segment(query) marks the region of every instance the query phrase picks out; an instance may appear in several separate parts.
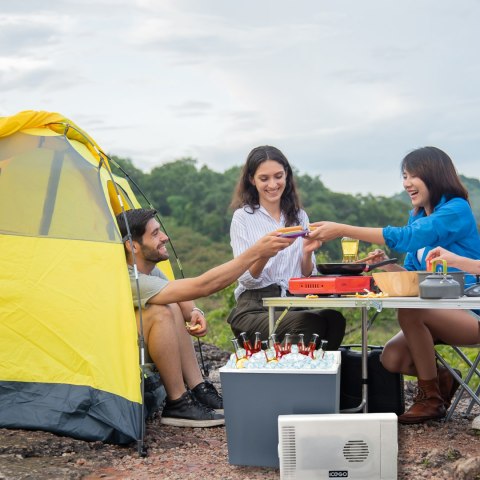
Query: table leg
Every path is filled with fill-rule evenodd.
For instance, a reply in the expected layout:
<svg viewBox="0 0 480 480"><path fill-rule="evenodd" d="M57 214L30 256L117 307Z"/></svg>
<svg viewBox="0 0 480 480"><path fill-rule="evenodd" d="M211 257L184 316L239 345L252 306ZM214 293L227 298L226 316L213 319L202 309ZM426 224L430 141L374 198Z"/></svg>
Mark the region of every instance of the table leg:
<svg viewBox="0 0 480 480"><path fill-rule="evenodd" d="M364 414L368 412L368 370L367 366L368 358L368 313L366 307L361 307L361 318L362 342L361 340L362 348L362 355L361 359L362 365L362 399L360 404L354 408L342 410L342 413L357 412L362 410ZM275 307L269 305L268 309L269 315L269 334L272 333L275 323Z"/></svg>
<svg viewBox="0 0 480 480"><path fill-rule="evenodd" d="M362 307L361 312L362 336L362 401L359 407L363 409L363 413L368 413L368 315L366 307Z"/></svg>
<svg viewBox="0 0 480 480"><path fill-rule="evenodd" d="M275 323L275 307L271 306L270 305L268 309L269 315L269 334L270 336L273 331L273 330Z"/></svg>
<svg viewBox="0 0 480 480"><path fill-rule="evenodd" d="M361 307L361 345L362 349L361 356L362 398L361 402L357 407L341 410L341 413L352 413L361 411L364 413L368 413L368 370L367 366L368 358L368 315L366 307Z"/></svg>

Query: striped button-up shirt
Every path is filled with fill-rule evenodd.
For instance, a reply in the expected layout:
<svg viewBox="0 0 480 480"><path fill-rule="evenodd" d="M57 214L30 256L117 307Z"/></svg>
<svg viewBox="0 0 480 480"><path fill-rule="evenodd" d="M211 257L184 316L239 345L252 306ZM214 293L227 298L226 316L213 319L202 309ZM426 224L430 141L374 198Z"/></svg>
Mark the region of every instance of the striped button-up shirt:
<svg viewBox="0 0 480 480"><path fill-rule="evenodd" d="M290 278L302 277L301 265L303 249L303 238L299 237L291 246L281 251L271 258L268 261L259 277L255 279L248 270L239 279L235 294L236 300L245 290L258 289L273 284L280 285L282 292L282 296L285 296ZM254 244L261 237L279 228L285 227L285 218L282 212L279 223L261 206L252 213L250 207L239 208L234 212L230 229L231 244L234 257L239 255ZM309 223L308 216L304 210L300 210L298 217L303 228L307 230ZM315 256L312 252L313 274L316 274Z"/></svg>

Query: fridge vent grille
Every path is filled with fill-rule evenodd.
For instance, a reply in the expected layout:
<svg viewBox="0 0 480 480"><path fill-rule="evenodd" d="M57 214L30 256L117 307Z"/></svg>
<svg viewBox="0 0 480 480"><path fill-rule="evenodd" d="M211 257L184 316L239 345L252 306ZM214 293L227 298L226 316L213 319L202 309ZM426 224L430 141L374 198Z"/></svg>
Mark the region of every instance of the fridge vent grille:
<svg viewBox="0 0 480 480"><path fill-rule="evenodd" d="M369 454L369 450L368 445L365 441L361 440L349 440L344 446L343 450L344 458L349 462L363 462L368 459Z"/></svg>
<svg viewBox="0 0 480 480"><path fill-rule="evenodd" d="M282 479L288 480L296 478L296 467L297 469L296 460L297 455L296 448L296 432L294 426L283 426L281 434L283 443L282 448L282 454L283 458L282 463Z"/></svg>

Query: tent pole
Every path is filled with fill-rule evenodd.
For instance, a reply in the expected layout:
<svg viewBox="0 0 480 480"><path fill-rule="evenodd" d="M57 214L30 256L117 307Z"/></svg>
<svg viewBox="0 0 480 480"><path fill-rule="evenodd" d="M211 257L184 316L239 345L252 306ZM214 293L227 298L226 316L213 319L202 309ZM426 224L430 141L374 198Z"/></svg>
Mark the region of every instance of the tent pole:
<svg viewBox="0 0 480 480"><path fill-rule="evenodd" d="M145 446L145 371L145 343L143 331L143 324L142 309L140 301L140 291L137 265L133 245L133 241L129 225L126 216L123 204L121 202L122 212L127 230L127 241L131 244L131 249L137 294L138 301L139 323L138 343L140 359L141 381L141 393L142 401L140 414L141 416L140 422L141 430L140 437L137 441L137 449L139 456L143 457L147 455L147 452Z"/></svg>
<svg viewBox="0 0 480 480"><path fill-rule="evenodd" d="M143 457L147 456L147 450L145 444L145 359L145 342L143 330L143 324L142 309L140 299L140 291L136 258L133 246L133 240L129 224L126 215L125 210L121 196L108 164L104 161L103 156L99 154L101 158L101 164L105 165L115 189L122 211L122 215L124 219L127 231L127 238L123 241L128 241L131 247L132 258L133 264L138 302L139 321L138 336L137 342L138 342L140 361L141 382L140 386L141 390L141 395L142 401L140 411L140 437L137 441L137 451L139 456Z"/></svg>

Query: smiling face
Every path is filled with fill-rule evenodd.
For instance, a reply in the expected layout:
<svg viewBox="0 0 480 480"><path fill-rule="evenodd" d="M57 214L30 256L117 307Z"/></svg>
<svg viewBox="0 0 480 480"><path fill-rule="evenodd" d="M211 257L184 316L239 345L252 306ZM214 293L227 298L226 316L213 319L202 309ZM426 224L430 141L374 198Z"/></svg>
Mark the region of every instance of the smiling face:
<svg viewBox="0 0 480 480"><path fill-rule="evenodd" d="M159 262L169 258L169 254L166 248L166 244L168 243L169 239L167 235L161 231L159 223L153 218L148 221L144 235L142 237L142 243L134 242L136 249L135 253L141 256L144 261L154 265Z"/></svg>
<svg viewBox="0 0 480 480"><path fill-rule="evenodd" d="M260 205L266 206L264 205L280 204L281 197L285 189L286 183L286 173L283 166L275 160L266 160L259 165L254 175L250 180L257 190L258 192Z"/></svg>
<svg viewBox="0 0 480 480"><path fill-rule="evenodd" d="M408 194L411 200L413 208L424 208L427 215L431 213L432 209L431 206L430 193L424 181L420 177L410 174L406 169L403 173L403 186L405 190Z"/></svg>

